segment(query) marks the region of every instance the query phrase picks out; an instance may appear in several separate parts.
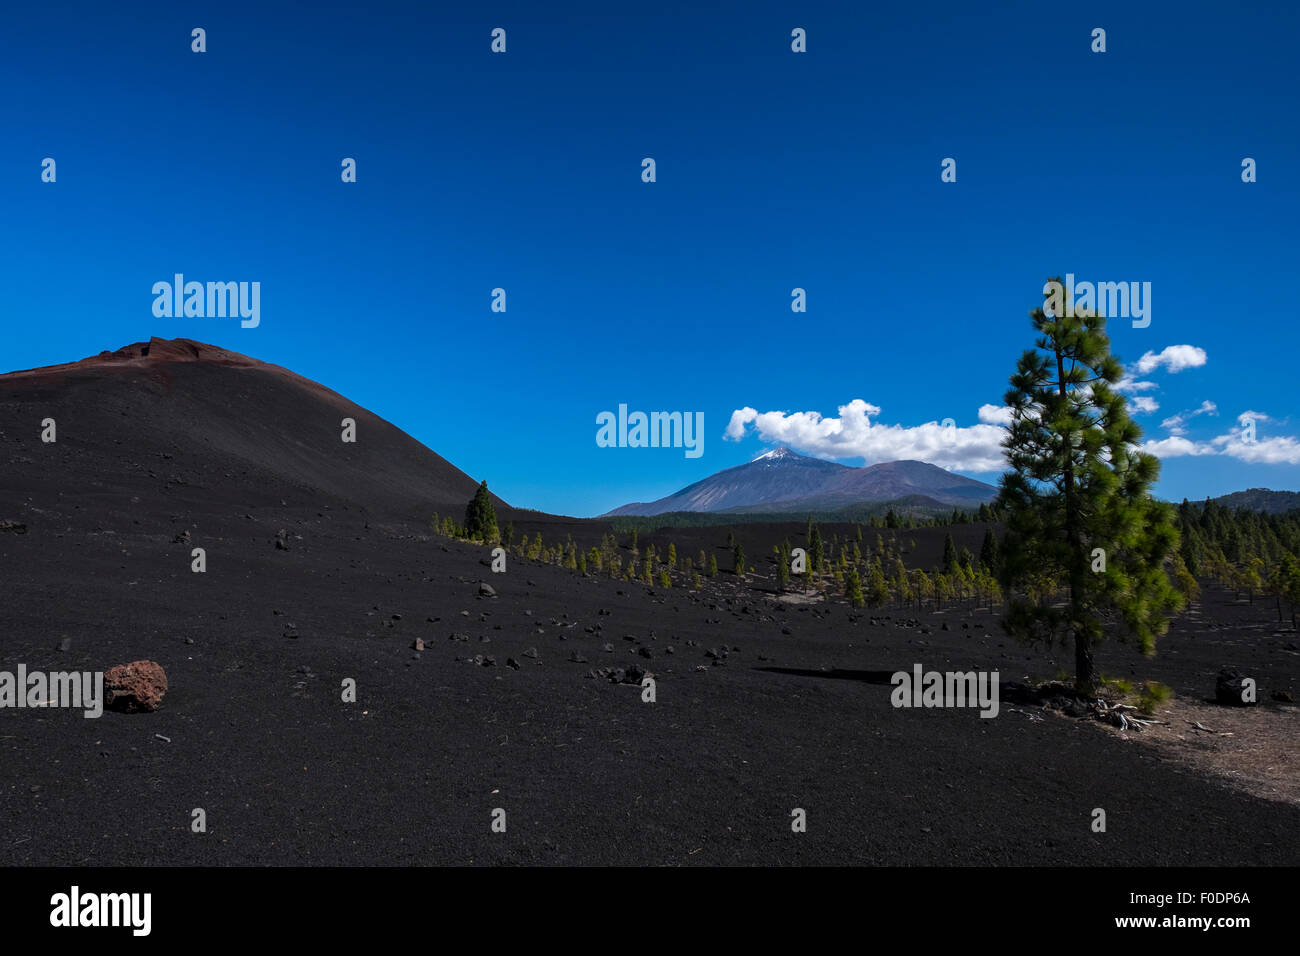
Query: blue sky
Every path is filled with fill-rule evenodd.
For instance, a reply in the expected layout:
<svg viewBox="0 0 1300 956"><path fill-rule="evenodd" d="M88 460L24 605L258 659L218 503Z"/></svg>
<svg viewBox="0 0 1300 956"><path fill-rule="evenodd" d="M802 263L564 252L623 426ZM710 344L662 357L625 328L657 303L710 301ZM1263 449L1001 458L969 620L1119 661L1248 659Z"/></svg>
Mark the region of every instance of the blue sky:
<svg viewBox="0 0 1300 956"><path fill-rule="evenodd" d="M1252 487L1300 489L1300 430L1293 357L1300 338L1291 291L1299 249L1296 50L1300 12L1285 4L890 4L747 3L370 5L295 9L275 3L72 5L56 3L13 7L0 34L0 254L5 276L0 332L4 370L64 362L153 336L196 338L295 369L388 418L516 505L584 516L663 495L779 443L853 463L912 454L948 418L960 440L930 456L955 470L992 480L979 451L1017 357L1034 339L1027 316L1049 275L1152 283L1150 326L1111 321L1114 350L1131 367L1147 356L1135 395L1159 406L1136 417L1165 458L1159 494L1176 500ZM179 272L196 281L260 281L261 324L247 330L231 318L155 318L151 286ZM628 409L704 413L704 454L689 459L680 448L598 448L596 415ZM191 53L191 28L207 30L207 53ZM1256 442L1239 440L1245 413L1255 413ZM340 181L342 158L357 159L357 183ZM492 28L506 29L507 53L490 52ZM1258 182L1241 182L1242 158L1257 160ZM791 52L793 28L806 29L808 53ZM940 182L943 158L957 160L957 182ZM793 288L806 289L807 313L790 311ZM642 158L655 158L657 182L641 182ZM41 182L43 158L57 160L57 182ZM1091 52L1093 28L1106 29L1106 53ZM496 287L506 289L507 312L489 309Z"/></svg>

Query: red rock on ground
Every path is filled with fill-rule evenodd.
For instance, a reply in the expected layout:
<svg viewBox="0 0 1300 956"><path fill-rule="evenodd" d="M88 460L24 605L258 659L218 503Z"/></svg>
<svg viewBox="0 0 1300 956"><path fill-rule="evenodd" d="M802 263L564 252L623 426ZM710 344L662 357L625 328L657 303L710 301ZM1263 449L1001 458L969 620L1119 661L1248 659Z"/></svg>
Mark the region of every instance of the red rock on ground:
<svg viewBox="0 0 1300 956"><path fill-rule="evenodd" d="M140 711L156 712L168 687L165 672L160 665L152 661L142 660L111 668L104 676L107 708L130 713Z"/></svg>

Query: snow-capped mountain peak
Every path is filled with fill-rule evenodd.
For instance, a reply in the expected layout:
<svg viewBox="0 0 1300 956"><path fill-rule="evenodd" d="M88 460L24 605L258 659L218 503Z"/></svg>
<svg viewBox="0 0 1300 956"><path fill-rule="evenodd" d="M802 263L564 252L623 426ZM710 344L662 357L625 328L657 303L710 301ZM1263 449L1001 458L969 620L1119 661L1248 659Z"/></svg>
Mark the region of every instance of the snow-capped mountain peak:
<svg viewBox="0 0 1300 956"><path fill-rule="evenodd" d="M800 457L794 452L786 446L782 446L766 451L755 458L751 462L767 460L776 460Z"/></svg>

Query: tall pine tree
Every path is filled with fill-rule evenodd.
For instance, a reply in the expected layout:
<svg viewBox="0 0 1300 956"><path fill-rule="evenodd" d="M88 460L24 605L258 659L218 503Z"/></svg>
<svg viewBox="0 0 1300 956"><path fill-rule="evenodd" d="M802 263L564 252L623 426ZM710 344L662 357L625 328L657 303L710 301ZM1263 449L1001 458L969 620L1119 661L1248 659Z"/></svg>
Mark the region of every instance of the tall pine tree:
<svg viewBox="0 0 1300 956"><path fill-rule="evenodd" d="M1179 546L1172 508L1153 499L1149 490L1159 471L1157 459L1136 449L1141 432L1128 414L1124 397L1113 388L1123 375L1122 365L1111 354L1104 318L1062 302L1059 278L1046 285L1044 305L1030 313L1038 337L1035 349L1023 352L1005 399L1013 414L1003 444L1011 470L1003 475L997 506L1005 517L1007 531L1001 547L1001 580L1007 591L1006 629L1020 639L1074 641L1076 690L1090 694L1096 682L1092 646L1104 637L1104 623L1115 619L1122 627L1121 636L1134 638L1144 653L1153 653L1156 638L1167 629L1169 615L1183 603L1165 571L1165 561ZM1056 594L1063 586L1068 599L1061 605Z"/></svg>

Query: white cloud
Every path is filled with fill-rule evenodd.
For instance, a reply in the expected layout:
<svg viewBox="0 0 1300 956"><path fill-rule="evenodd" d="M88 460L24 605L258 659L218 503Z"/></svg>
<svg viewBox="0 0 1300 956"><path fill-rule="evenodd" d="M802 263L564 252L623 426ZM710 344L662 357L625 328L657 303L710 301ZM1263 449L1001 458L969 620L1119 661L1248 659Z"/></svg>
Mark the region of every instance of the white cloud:
<svg viewBox="0 0 1300 956"><path fill-rule="evenodd" d="M1220 453L1251 464L1300 464L1300 442L1290 436L1279 436L1246 441L1241 433L1231 433L1213 439L1212 444L1218 447Z"/></svg>
<svg viewBox="0 0 1300 956"><path fill-rule="evenodd" d="M1170 373L1176 373L1189 368L1204 366L1207 360L1207 354L1204 349L1190 345L1175 345L1167 347L1158 353L1147 351L1133 367L1137 374L1144 375L1162 367L1166 368Z"/></svg>
<svg viewBox="0 0 1300 956"><path fill-rule="evenodd" d="M989 404L980 405L978 413L978 419L981 423L993 425L1008 425L1012 418L1012 409L1008 407Z"/></svg>
<svg viewBox="0 0 1300 956"><path fill-rule="evenodd" d="M921 460L943 467L978 472L1001 471L1005 466L1001 443L1006 429L987 422L988 416L996 414L996 406L985 406L981 411L981 424L962 427L930 422L915 426L873 423L871 419L879 415L882 409L858 398L838 408L838 417L824 417L816 411L788 413L779 411L761 413L750 407L734 410L724 433L725 439L740 440L751 426L762 442L784 444L803 453L830 459L862 458L866 463L899 460Z"/></svg>
<svg viewBox="0 0 1300 956"><path fill-rule="evenodd" d="M1162 459L1188 456L1211 455L1217 453L1205 443L1198 443L1179 436L1172 436L1164 439L1144 442L1139 450L1151 454Z"/></svg>
<svg viewBox="0 0 1300 956"><path fill-rule="evenodd" d="M1135 414L1140 414L1153 413L1159 409L1159 405L1154 399L1144 396L1135 396L1128 400L1130 405L1133 409Z"/></svg>
<svg viewBox="0 0 1300 956"><path fill-rule="evenodd" d="M1113 390L1125 394L1151 390L1157 388L1156 383L1150 381L1140 380L1125 376L1113 386Z"/></svg>
<svg viewBox="0 0 1300 956"><path fill-rule="evenodd" d="M1300 464L1300 441L1291 436L1257 437L1254 428L1229 431L1206 441L1194 441L1183 437L1182 419L1201 414L1217 414L1217 406L1207 400L1195 411L1166 420L1165 425L1175 433L1166 439L1146 442L1141 449L1163 458L1213 455L1230 457L1251 464ZM1248 411L1238 416L1238 422L1244 426L1250 421L1257 423L1272 420L1266 414Z"/></svg>
<svg viewBox="0 0 1300 956"><path fill-rule="evenodd" d="M1175 435L1182 435L1186 433L1186 422L1190 419L1202 415L1208 415L1217 416L1218 410L1214 402L1205 399L1197 409L1189 411L1184 411L1163 420L1160 425Z"/></svg>
<svg viewBox="0 0 1300 956"><path fill-rule="evenodd" d="M752 432L766 444L783 444L808 455L835 460L862 458L866 464L898 460L921 460L949 469L983 473L1004 471L1006 464L1001 444L1011 417L1011 409L989 403L979 406L977 424L962 427L930 422L914 426L879 423L881 408L859 398L839 407L837 416L826 417L815 411L789 413L781 411L760 412L749 406L733 411L723 438L738 442ZM1218 415L1218 407L1208 399L1195 409L1166 418L1161 424L1172 433L1165 438L1145 441L1139 448L1160 458L1223 456L1254 464L1300 464L1300 441L1290 436L1254 438L1247 429L1235 430L1203 442L1185 438L1185 421L1199 415ZM1137 412L1155 411L1159 406L1150 398L1138 396L1130 401ZM1251 418L1257 423L1271 421L1267 414L1249 411L1237 416L1241 425Z"/></svg>

